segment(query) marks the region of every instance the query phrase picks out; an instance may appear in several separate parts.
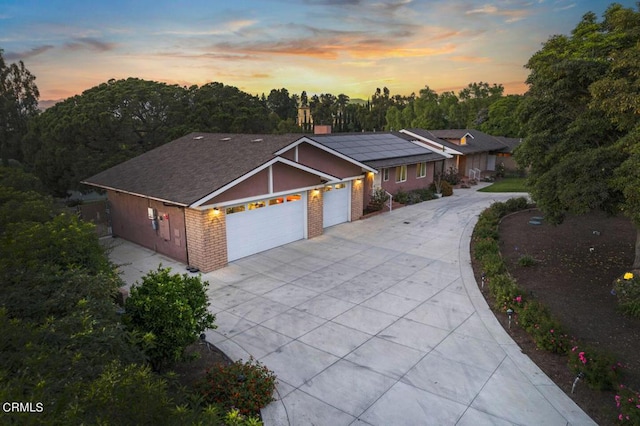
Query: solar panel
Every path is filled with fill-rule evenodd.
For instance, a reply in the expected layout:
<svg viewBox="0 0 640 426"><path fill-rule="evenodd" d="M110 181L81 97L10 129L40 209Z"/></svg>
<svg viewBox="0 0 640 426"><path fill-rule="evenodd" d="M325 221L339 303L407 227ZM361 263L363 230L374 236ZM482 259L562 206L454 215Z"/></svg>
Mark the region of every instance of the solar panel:
<svg viewBox="0 0 640 426"><path fill-rule="evenodd" d="M417 145L410 141L389 133L366 133L362 134L354 134L344 135L334 134L330 136L315 136L314 140L328 147L352 158L358 161L377 160L416 155L427 154L432 153L427 149Z"/></svg>

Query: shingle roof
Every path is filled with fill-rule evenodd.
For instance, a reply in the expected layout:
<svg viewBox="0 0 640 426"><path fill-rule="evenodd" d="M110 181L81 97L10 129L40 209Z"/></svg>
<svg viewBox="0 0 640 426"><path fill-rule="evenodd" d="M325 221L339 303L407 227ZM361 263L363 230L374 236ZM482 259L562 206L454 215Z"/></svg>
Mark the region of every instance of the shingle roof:
<svg viewBox="0 0 640 426"><path fill-rule="evenodd" d="M418 135L426 137L464 154L470 154L478 152L501 151L508 147L506 144L495 137L474 129L452 129L440 130L408 129L407 130ZM447 141L446 139L460 139L467 133L473 136L473 138L467 138L467 143L464 145L459 145L455 143Z"/></svg>
<svg viewBox="0 0 640 426"><path fill-rule="evenodd" d="M499 152L506 152L513 153L514 149L521 143L521 139L519 138L511 138L502 136L498 136L495 138L504 143L507 147Z"/></svg>
<svg viewBox="0 0 640 426"><path fill-rule="evenodd" d="M425 154L406 157L384 159L368 161L364 163L371 167L376 169L383 168L394 167L407 164L413 164L427 162L439 161L444 159L444 157L435 153L431 153L429 154Z"/></svg>
<svg viewBox="0 0 640 426"><path fill-rule="evenodd" d="M95 175L87 179L82 183L141 195L182 205L189 205L274 158L275 151L300 138L300 134L271 135L223 134L192 133Z"/></svg>
<svg viewBox="0 0 640 426"><path fill-rule="evenodd" d="M306 137L310 139L359 162L363 163L376 168L379 161L394 159L395 164L411 164L415 156L422 156L422 160L415 162L433 161L442 160L441 156L426 148L410 141L405 135L395 132L377 132L373 133L334 134L322 135L311 135Z"/></svg>

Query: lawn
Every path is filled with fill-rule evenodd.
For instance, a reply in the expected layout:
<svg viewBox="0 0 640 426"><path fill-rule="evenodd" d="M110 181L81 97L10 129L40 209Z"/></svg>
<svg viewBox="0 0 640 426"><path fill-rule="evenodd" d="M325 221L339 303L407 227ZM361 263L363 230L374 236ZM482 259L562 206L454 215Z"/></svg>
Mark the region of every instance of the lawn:
<svg viewBox="0 0 640 426"><path fill-rule="evenodd" d="M528 191L525 185L526 178L505 178L497 181L491 185L487 187L480 189L479 192L489 192L493 193L504 192L528 192Z"/></svg>

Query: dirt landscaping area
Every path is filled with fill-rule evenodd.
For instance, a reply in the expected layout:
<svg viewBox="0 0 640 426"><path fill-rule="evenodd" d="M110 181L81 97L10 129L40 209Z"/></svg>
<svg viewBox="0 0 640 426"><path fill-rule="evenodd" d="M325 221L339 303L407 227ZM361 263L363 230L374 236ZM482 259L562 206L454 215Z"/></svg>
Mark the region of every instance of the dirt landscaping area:
<svg viewBox="0 0 640 426"><path fill-rule="evenodd" d="M548 307L569 335L598 350L613 353L626 367L622 383L640 390L640 320L622 315L617 309L617 298L611 293L613 281L627 272L633 261L636 232L629 220L623 217L607 217L604 213L595 212L583 216L567 218L562 225L554 226L544 223L538 225L528 223L532 218L544 216L538 210L529 210L506 216L499 227L501 253L511 274L515 277L520 287ZM617 417L613 392L590 391L584 384L579 384L575 393L571 395L571 388L574 378L567 365L567 357L538 350L525 332L516 326L508 331L536 364L600 424L616 424ZM517 261L525 254L537 260L534 266L520 266ZM496 311L498 318L507 329L506 314ZM474 269L479 283L481 271Z"/></svg>

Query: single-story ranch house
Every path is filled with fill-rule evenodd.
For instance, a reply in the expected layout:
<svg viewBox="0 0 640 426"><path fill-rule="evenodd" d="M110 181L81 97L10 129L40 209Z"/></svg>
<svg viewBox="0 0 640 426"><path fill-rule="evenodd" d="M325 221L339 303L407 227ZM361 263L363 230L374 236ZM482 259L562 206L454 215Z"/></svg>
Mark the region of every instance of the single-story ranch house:
<svg viewBox="0 0 640 426"><path fill-rule="evenodd" d="M401 132L423 142L433 148L452 155L450 159L445 162L445 169L453 168L457 169L460 176L479 178L482 171L495 171L498 164L502 163L508 169L515 169L516 165L512 158L513 149L521 142L519 138L495 137L474 129L456 129L436 130L414 129L402 129Z"/></svg>
<svg viewBox="0 0 640 426"><path fill-rule="evenodd" d="M360 218L373 190L380 187L393 194L399 189L409 190L428 186L444 161L449 161L454 157L441 148L435 147L414 135L400 132L376 132L372 133L303 135L297 134L273 135L223 134L192 133L86 179L83 183L107 191L112 234L156 251L206 272L223 267L231 261L297 240L321 235L324 228Z"/></svg>

